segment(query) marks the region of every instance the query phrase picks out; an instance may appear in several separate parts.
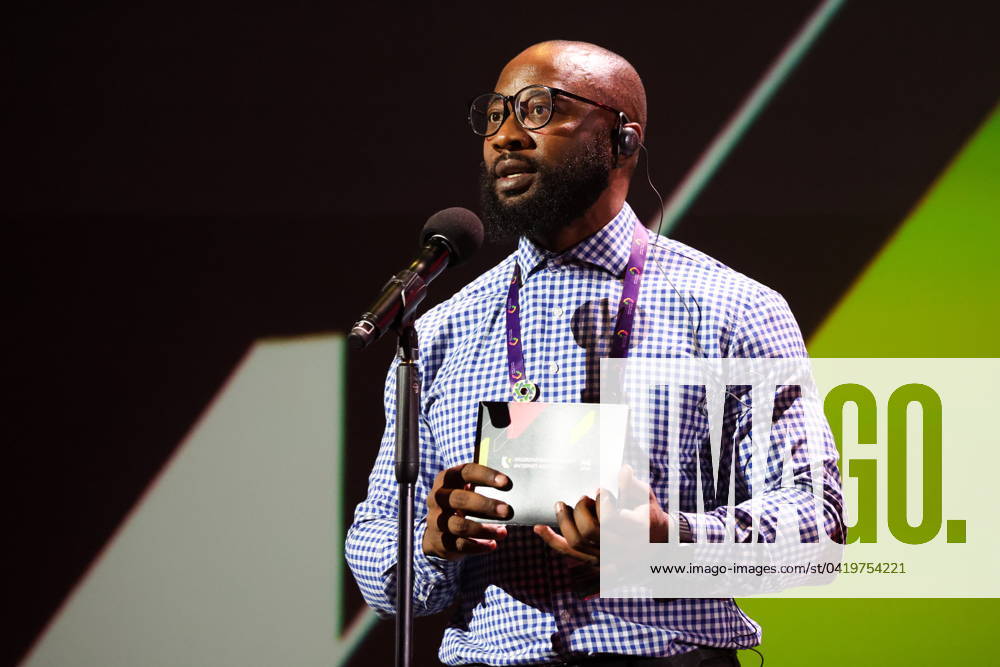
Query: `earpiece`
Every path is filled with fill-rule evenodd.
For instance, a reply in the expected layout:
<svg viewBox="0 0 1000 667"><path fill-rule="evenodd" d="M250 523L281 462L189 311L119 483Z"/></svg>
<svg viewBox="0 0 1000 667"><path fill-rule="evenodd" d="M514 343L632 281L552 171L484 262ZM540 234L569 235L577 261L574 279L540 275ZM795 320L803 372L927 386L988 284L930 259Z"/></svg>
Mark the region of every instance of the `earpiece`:
<svg viewBox="0 0 1000 667"><path fill-rule="evenodd" d="M614 132L613 141L614 151L615 155L625 158L632 156L638 149L640 145L640 140L638 132L633 128L625 126L629 121L627 117L623 112L619 112L618 124Z"/></svg>

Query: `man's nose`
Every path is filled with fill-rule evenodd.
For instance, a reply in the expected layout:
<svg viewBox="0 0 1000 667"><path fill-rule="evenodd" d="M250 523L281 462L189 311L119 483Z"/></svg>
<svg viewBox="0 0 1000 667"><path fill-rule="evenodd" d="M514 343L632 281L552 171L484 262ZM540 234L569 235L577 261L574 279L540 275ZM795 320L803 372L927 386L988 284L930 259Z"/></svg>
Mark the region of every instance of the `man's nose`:
<svg viewBox="0 0 1000 667"><path fill-rule="evenodd" d="M492 145L497 151L525 149L534 147L533 139L530 132L524 129L512 111L507 117L495 135L490 138Z"/></svg>

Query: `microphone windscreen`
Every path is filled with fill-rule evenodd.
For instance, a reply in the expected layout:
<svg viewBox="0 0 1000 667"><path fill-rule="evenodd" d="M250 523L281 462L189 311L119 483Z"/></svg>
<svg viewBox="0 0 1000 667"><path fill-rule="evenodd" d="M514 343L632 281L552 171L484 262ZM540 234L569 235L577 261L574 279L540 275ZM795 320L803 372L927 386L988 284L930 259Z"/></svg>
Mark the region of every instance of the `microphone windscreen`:
<svg viewBox="0 0 1000 667"><path fill-rule="evenodd" d="M481 247L484 237L484 230L482 222L476 214L469 210L461 207L452 207L437 212L428 219L421 233L421 244L426 244L431 237L436 236L443 237L451 247L452 251L448 266L453 266L467 259Z"/></svg>

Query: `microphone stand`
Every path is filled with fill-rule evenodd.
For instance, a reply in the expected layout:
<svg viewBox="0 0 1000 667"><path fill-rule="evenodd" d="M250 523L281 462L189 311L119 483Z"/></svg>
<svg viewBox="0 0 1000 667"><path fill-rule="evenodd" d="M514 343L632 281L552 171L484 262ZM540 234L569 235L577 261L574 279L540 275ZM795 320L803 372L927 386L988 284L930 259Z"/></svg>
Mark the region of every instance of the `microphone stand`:
<svg viewBox="0 0 1000 667"><path fill-rule="evenodd" d="M399 497L397 538L398 542L396 573L397 581L395 666L410 667L412 659L414 516L415 487L419 474L419 404L418 341L414 325L416 307L425 297L427 283L447 266L449 254L428 245L421 256L407 269L391 277L373 310L382 314L367 313L352 329L351 338L357 337L357 344L362 347L375 340L382 321L392 317L391 327L397 335L396 403L397 407L394 464ZM426 268L429 277L425 279L419 273Z"/></svg>
<svg viewBox="0 0 1000 667"><path fill-rule="evenodd" d="M408 268L392 277L371 309L353 327L350 336L352 344L362 348L373 342L390 326L397 334L396 406L395 471L399 497L397 538L398 542L396 573L397 592L395 666L410 667L412 663L414 520L415 487L419 476L419 404L420 382L417 365L418 355L418 340L414 325L416 308L426 295L427 285L452 262L458 261L458 256L446 235L435 233L426 239L421 254ZM466 210L462 216L471 216L478 224L478 218Z"/></svg>
<svg viewBox="0 0 1000 667"><path fill-rule="evenodd" d="M398 336L397 353L399 360L396 376L397 406L395 452L395 476L398 483L399 502L398 517L398 550L396 570L397 583L395 664L399 667L410 667L413 653L412 638L413 608L414 499L415 487L419 472L419 377L416 363L418 358L418 344L416 331L413 325L414 318L412 313L403 318L395 328Z"/></svg>

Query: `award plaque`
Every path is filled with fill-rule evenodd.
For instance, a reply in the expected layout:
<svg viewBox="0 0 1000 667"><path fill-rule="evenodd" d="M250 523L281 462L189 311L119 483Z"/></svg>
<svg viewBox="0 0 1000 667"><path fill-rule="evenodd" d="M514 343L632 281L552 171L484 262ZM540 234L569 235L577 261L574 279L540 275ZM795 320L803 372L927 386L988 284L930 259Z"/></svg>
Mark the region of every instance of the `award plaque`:
<svg viewBox="0 0 1000 667"><path fill-rule="evenodd" d="M584 495L594 498L599 487L615 491L617 483L614 474L607 480L601 478L603 456L604 470L617 471L622 458L626 432L628 405L519 402L481 402L478 421L475 461L509 476L512 487L505 491L487 487L476 487L477 493L503 501L513 508L514 516L506 521L490 519L489 523L504 523L514 525L556 524L554 506L559 500L572 507Z"/></svg>

